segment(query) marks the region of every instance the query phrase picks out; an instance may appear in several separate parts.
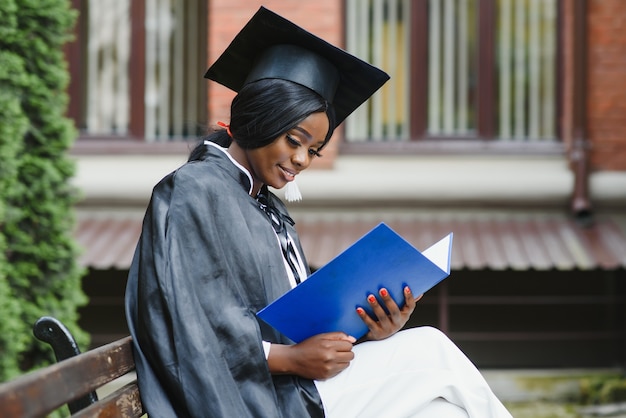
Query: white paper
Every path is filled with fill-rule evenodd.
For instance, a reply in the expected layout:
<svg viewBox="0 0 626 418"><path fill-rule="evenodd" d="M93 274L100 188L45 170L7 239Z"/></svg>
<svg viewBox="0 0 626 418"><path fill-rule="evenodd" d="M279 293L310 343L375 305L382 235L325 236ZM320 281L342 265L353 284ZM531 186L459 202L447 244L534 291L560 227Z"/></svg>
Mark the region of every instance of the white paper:
<svg viewBox="0 0 626 418"><path fill-rule="evenodd" d="M450 274L451 245L452 241L453 233L451 233L445 237L438 242L434 244L430 247L421 253L428 258L432 262L442 270Z"/></svg>

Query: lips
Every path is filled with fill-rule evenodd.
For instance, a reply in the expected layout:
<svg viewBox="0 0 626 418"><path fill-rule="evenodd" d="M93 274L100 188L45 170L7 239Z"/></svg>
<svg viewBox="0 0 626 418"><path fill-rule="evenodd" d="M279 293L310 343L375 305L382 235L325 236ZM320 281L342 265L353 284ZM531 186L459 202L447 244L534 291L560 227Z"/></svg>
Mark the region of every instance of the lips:
<svg viewBox="0 0 626 418"><path fill-rule="evenodd" d="M295 177L298 173L297 171L291 170L279 165L279 167L283 173L284 173L287 180L287 181L291 181L295 179Z"/></svg>

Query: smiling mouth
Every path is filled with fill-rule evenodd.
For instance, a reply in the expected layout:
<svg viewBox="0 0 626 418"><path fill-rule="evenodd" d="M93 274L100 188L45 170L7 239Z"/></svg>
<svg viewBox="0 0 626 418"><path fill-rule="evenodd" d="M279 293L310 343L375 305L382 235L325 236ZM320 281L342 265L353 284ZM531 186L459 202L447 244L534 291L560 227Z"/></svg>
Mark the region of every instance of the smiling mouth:
<svg viewBox="0 0 626 418"><path fill-rule="evenodd" d="M290 170L287 169L282 166L278 166L281 170L286 176L289 181L294 180L296 175L298 174L296 171Z"/></svg>

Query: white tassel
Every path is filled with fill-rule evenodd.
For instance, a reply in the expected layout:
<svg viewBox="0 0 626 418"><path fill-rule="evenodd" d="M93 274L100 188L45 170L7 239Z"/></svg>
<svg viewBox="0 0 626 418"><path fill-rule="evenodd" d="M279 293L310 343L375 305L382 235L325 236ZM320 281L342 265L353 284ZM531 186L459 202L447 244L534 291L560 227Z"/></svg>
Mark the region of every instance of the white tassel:
<svg viewBox="0 0 626 418"><path fill-rule="evenodd" d="M288 182L285 186L285 199L289 202L293 202L302 200L302 196L298 186L297 186L297 185L294 179L294 181Z"/></svg>

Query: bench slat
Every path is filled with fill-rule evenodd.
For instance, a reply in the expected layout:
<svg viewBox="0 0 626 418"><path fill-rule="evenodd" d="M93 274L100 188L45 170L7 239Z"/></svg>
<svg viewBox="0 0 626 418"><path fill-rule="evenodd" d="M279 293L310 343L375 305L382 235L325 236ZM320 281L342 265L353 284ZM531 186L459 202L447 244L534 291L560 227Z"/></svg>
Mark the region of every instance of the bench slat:
<svg viewBox="0 0 626 418"><path fill-rule="evenodd" d="M43 416L68 402L76 399L125 374L134 369L131 336L122 339L25 375L14 380L0 385L0 417L38 417Z"/></svg>
<svg viewBox="0 0 626 418"><path fill-rule="evenodd" d="M96 403L76 413L73 417L78 418L104 418L122 416L132 418L137 418L143 415L144 413L140 398L138 386L136 380L126 385L107 396Z"/></svg>

